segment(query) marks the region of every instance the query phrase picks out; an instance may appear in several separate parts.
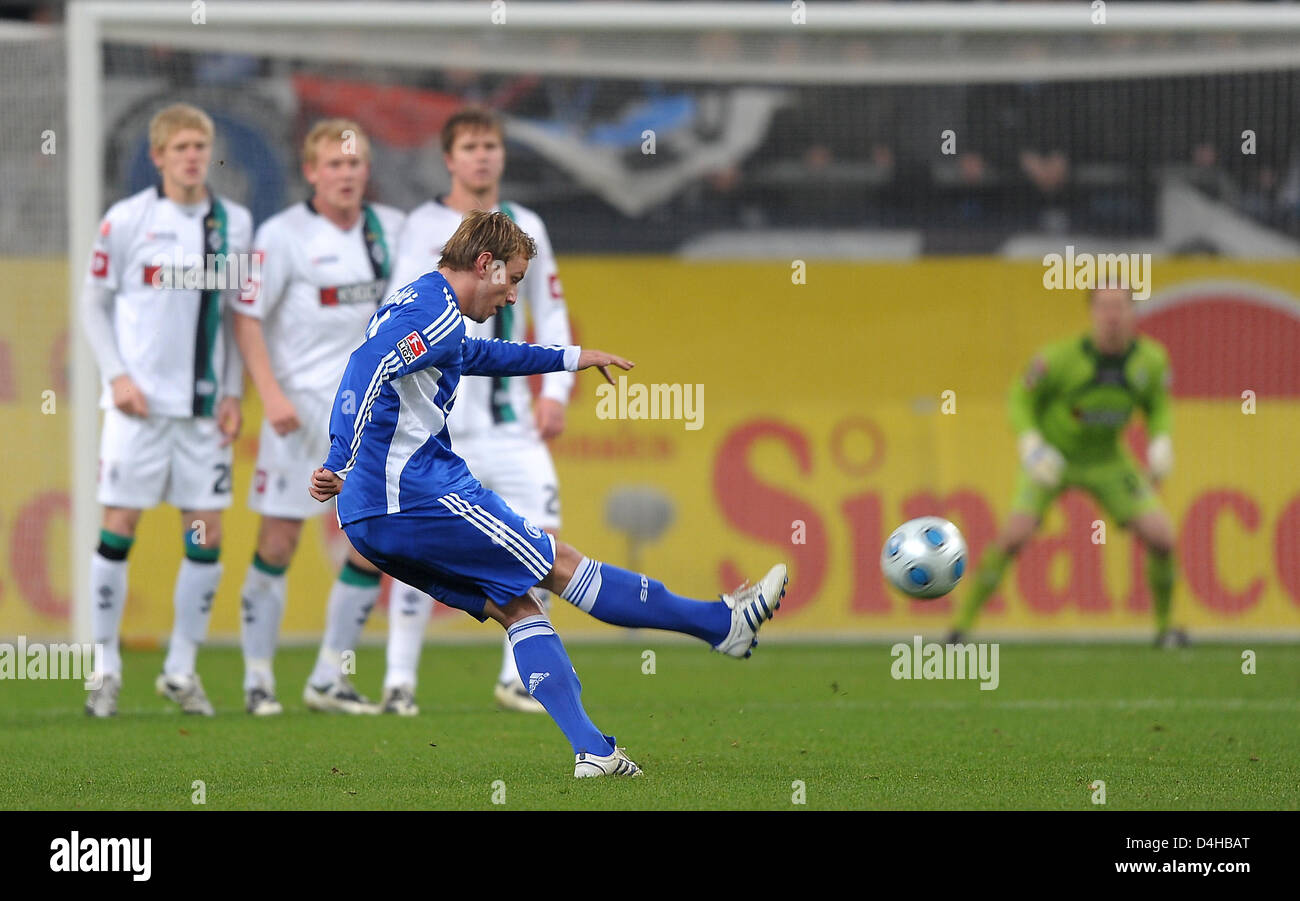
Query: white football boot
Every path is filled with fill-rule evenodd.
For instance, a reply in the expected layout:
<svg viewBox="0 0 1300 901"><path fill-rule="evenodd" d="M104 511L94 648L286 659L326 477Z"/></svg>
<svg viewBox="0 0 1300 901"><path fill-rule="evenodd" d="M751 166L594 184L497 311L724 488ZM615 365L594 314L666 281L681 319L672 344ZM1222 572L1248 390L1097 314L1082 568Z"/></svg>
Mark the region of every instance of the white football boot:
<svg viewBox="0 0 1300 901"><path fill-rule="evenodd" d="M246 711L255 716L272 716L281 714L284 710L273 692L260 685L253 688L246 690Z"/></svg>
<svg viewBox="0 0 1300 901"><path fill-rule="evenodd" d="M520 681L516 680L512 683L498 682L494 689L494 696L499 706L505 710L528 713L546 713L545 709L541 702L531 695Z"/></svg>
<svg viewBox="0 0 1300 901"><path fill-rule="evenodd" d="M415 701L412 686L408 684L398 684L385 689L381 702L382 712L386 714L395 714L401 716L416 716L420 711Z"/></svg>
<svg viewBox="0 0 1300 901"><path fill-rule="evenodd" d="M89 691L85 707L85 711L88 716L101 717L115 716L117 712L117 701L121 686L121 677L114 674L105 674L102 678L100 687Z"/></svg>
<svg viewBox="0 0 1300 901"><path fill-rule="evenodd" d="M159 675L154 683L157 694L178 704L183 713L193 715L214 716L214 708L205 693L199 676L195 674L170 676L164 673Z"/></svg>
<svg viewBox="0 0 1300 901"><path fill-rule="evenodd" d="M380 711L380 706L359 694L345 675L339 675L333 682L320 686L312 685L310 681L305 685L303 696L304 704L311 710L319 712L337 712L358 715L377 715Z"/></svg>
<svg viewBox="0 0 1300 901"><path fill-rule="evenodd" d="M714 646L714 650L738 658L748 658L758 643L757 633L762 624L773 617L785 594L788 583L787 566L778 563L755 585L744 585L731 594L722 594L721 599L730 608L732 620L731 629L727 637Z"/></svg>
<svg viewBox="0 0 1300 901"><path fill-rule="evenodd" d="M615 747L614 752L606 757L583 752L576 755L574 777L579 778L610 776L626 776L637 777L645 775L640 767L629 759L623 747Z"/></svg>

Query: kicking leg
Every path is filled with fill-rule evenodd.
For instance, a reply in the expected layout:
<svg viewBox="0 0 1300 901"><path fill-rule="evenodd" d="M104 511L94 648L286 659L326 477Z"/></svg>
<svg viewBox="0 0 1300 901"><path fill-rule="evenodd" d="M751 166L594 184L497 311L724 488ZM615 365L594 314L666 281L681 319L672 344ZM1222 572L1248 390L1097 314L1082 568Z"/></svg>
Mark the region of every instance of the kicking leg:
<svg viewBox="0 0 1300 901"><path fill-rule="evenodd" d="M772 618L784 594L787 581L785 565L776 565L760 581L718 601L699 601L672 594L661 582L614 566L589 559L568 544L556 542L555 565L539 587L552 591L603 622L630 628L652 628L678 632L700 638L716 649L733 656L746 657L757 640L755 636L763 622Z"/></svg>

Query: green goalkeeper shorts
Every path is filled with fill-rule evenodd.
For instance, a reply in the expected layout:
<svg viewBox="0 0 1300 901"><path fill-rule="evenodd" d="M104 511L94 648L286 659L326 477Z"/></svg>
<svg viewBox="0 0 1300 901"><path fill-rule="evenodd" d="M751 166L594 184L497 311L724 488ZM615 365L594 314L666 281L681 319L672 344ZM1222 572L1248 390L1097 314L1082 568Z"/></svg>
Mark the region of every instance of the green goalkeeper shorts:
<svg viewBox="0 0 1300 901"><path fill-rule="evenodd" d="M1117 524L1125 527L1135 518L1145 513L1162 509L1158 498L1149 481L1130 457L1125 456L1116 460L1084 464L1068 463L1061 482L1057 487L1048 488L1032 480L1022 468L1018 473L1013 512L1025 512L1041 519L1052 502L1067 488L1076 487L1086 491Z"/></svg>

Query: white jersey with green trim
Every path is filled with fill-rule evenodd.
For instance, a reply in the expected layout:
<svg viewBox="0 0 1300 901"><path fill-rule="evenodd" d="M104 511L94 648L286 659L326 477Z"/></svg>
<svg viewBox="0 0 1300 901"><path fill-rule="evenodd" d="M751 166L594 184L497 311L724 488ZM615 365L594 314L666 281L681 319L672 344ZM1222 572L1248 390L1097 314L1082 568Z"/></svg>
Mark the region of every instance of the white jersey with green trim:
<svg viewBox="0 0 1300 901"><path fill-rule="evenodd" d="M386 295L394 245L406 215L392 206L369 204L352 227L344 231L320 214L308 200L285 209L260 225L252 246L260 265L260 282L251 283L234 305L235 312L263 320L263 331L275 380L285 392L310 392L333 397L351 352L364 341L367 323Z"/></svg>
<svg viewBox="0 0 1300 901"><path fill-rule="evenodd" d="M537 255L530 263L520 289L518 302L481 324L465 318L466 336L476 338L497 338L513 341L527 341L527 323L521 309L526 308L533 325L532 344L566 346L572 343L566 305L550 240L542 219L533 211L509 201L494 208L506 212L537 245ZM532 429L531 396L526 377L495 378L472 376L461 380L456 406L447 423L452 438L469 438L499 427L527 431ZM389 293L436 269L443 248L461 222L463 214L443 204L440 199L424 203L410 213L399 241ZM541 395L567 404L573 385L573 372L559 371L546 374L542 379Z"/></svg>
<svg viewBox="0 0 1300 901"><path fill-rule="evenodd" d="M219 396L239 393L227 382L228 354L236 353L228 334L228 301L238 293L253 231L250 211L225 197L212 196L192 206L180 206L166 197L158 184L114 204L103 218L93 247L85 290L111 300L111 334L88 334L90 342L113 342L125 371L143 393L151 415L174 417L212 416ZM112 393L104 379L100 408L112 408ZM226 260L214 259L219 255L240 255Z"/></svg>

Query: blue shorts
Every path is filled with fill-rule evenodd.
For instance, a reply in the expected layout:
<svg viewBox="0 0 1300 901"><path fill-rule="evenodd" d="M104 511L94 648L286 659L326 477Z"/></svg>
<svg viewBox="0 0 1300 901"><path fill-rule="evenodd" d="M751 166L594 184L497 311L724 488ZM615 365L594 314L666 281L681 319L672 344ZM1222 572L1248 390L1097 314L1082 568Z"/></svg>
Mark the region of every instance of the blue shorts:
<svg viewBox="0 0 1300 901"><path fill-rule="evenodd" d="M501 604L520 597L545 578L555 564L555 539L514 512L499 496L479 485L440 497L433 505L359 520L343 526L343 530L357 551L385 573L483 621L485 600Z"/></svg>

